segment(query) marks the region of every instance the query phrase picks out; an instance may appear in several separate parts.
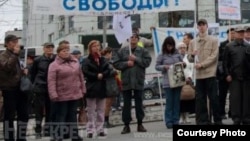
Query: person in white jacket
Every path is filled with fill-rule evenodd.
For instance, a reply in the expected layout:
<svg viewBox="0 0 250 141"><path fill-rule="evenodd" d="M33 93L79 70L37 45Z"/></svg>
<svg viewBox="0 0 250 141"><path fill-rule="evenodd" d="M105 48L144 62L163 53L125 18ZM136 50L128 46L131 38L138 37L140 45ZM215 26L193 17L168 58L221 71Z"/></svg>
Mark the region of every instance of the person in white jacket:
<svg viewBox="0 0 250 141"><path fill-rule="evenodd" d="M183 62L187 63L186 64L186 68L185 66L184 72L186 79L187 83L192 83L193 79L193 72L194 64L189 62L187 58L187 46L184 42L180 42L177 46L177 50L178 49L180 54L183 55ZM192 100L181 100L180 105L180 124L183 124L190 123L189 117L189 113L194 113L195 111L195 103L194 99Z"/></svg>

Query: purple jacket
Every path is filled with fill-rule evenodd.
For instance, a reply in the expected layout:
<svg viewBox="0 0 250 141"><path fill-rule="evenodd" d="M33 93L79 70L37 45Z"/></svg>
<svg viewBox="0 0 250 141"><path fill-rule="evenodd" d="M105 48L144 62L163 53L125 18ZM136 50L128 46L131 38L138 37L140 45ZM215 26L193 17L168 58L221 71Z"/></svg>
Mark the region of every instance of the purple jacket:
<svg viewBox="0 0 250 141"><path fill-rule="evenodd" d="M156 60L156 64L155 68L157 71L161 71L163 76L163 78L162 82L163 88L168 88L170 87L169 82L168 74L168 70L167 70L163 67L166 65L172 65L176 63L183 62L183 58L181 54L179 54L177 50L172 54L159 54Z"/></svg>
<svg viewBox="0 0 250 141"><path fill-rule="evenodd" d="M77 59L72 56L70 58L67 62L59 57L57 56L54 62L50 64L48 74L48 87L50 99L53 101L62 101L77 100L83 97L86 92L86 86L85 88L84 78L83 74L81 70L80 64Z"/></svg>

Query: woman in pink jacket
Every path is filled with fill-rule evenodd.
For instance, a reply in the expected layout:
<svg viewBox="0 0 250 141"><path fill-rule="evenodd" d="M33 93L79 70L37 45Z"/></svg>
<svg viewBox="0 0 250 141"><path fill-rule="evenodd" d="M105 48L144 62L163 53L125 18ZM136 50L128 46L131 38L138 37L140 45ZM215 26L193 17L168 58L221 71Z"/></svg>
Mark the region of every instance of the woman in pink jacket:
<svg viewBox="0 0 250 141"><path fill-rule="evenodd" d="M59 47L57 49L57 56L54 62L50 64L48 74L48 83L49 95L54 107L51 108L55 109L52 115L56 116L51 118L55 119L56 126L60 128L53 128L58 131L52 131L57 134L53 138L57 140L62 140L65 135L69 137L74 141L82 141L82 138L78 135L77 124L77 108L79 99L82 98L86 91L83 75L78 60L74 57L70 55L69 42L64 40L59 43ZM64 133L68 130L69 132Z"/></svg>

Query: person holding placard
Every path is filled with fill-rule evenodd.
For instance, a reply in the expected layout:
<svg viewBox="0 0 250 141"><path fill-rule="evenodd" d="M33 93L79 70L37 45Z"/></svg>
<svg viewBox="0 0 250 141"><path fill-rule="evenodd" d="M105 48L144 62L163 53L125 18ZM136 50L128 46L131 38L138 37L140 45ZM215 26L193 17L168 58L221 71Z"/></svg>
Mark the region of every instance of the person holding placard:
<svg viewBox="0 0 250 141"><path fill-rule="evenodd" d="M165 122L166 126L168 129L173 128L173 125L177 125L179 124L180 114L180 95L182 86L177 86L179 87L172 88L170 84L172 80L169 77L169 71L176 63L180 63L183 62L183 58L176 48L175 39L171 36L167 37L166 37L162 45L162 53L157 56L157 58L155 68L157 71L161 71L163 75L163 79L162 84L165 92L166 98L165 117Z"/></svg>

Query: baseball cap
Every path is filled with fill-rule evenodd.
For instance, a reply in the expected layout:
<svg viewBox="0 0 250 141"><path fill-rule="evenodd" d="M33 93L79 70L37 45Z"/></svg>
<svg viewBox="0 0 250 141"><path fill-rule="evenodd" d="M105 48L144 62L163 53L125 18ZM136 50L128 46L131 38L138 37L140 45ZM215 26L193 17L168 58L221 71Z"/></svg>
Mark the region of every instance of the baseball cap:
<svg viewBox="0 0 250 141"><path fill-rule="evenodd" d="M208 24L206 19L199 19L197 23L197 25L201 24L202 23L207 25Z"/></svg>
<svg viewBox="0 0 250 141"><path fill-rule="evenodd" d="M80 54L82 53L78 50L73 50L71 54L76 55Z"/></svg>
<svg viewBox="0 0 250 141"><path fill-rule="evenodd" d="M47 42L42 45L45 47L50 46L54 47L54 44L50 42Z"/></svg>
<svg viewBox="0 0 250 141"><path fill-rule="evenodd" d="M4 40L5 44L11 41L17 40L22 38L21 37L17 37L16 35L9 34L11 35L7 35Z"/></svg>
<svg viewBox="0 0 250 141"><path fill-rule="evenodd" d="M241 27L243 26L239 26L238 27L237 26L235 30L236 32L245 31L245 28Z"/></svg>

